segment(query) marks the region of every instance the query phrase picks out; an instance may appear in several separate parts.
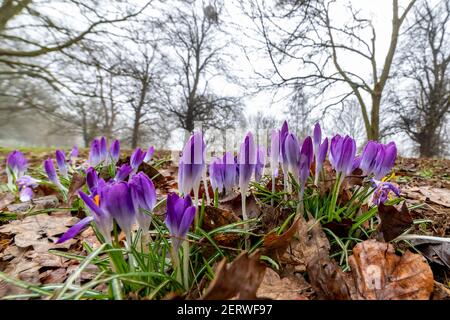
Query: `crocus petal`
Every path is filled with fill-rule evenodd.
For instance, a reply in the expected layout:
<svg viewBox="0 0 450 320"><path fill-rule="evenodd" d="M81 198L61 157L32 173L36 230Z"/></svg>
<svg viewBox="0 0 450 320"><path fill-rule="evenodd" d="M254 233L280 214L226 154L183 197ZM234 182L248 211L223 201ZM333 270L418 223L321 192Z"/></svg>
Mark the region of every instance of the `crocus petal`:
<svg viewBox="0 0 450 320"><path fill-rule="evenodd" d="M131 194L129 186L126 182L119 182L109 186L107 191L100 193L100 199L102 202L102 207L108 212L110 216L116 220L120 228L124 231L126 235L130 234L132 226L135 220L136 216L136 210Z"/></svg>
<svg viewBox="0 0 450 320"><path fill-rule="evenodd" d="M395 162L397 155L397 150L396 146L394 142L391 142L384 147L384 155L377 167L375 176L378 180L382 178L390 172L395 163Z"/></svg>
<svg viewBox="0 0 450 320"><path fill-rule="evenodd" d="M224 187L224 166L221 159L217 158L213 158L210 164L209 169L209 173L211 185L214 191L215 190L217 189L220 193L223 189Z"/></svg>
<svg viewBox="0 0 450 320"><path fill-rule="evenodd" d="M288 125L287 121L284 121L282 127L280 131L280 162L283 163L287 161L285 151L285 140L287 136L289 133Z"/></svg>
<svg viewBox="0 0 450 320"><path fill-rule="evenodd" d="M256 145L255 145L252 133L248 132L243 142L240 147L240 151L238 156L239 166L239 183L240 187L246 189L248 186L256 165L257 153ZM244 192L247 190L241 190Z"/></svg>
<svg viewBox="0 0 450 320"><path fill-rule="evenodd" d="M74 145L70 152L69 157L72 161L77 158L78 158L79 153L78 146L76 145Z"/></svg>
<svg viewBox="0 0 450 320"><path fill-rule="evenodd" d="M117 171L115 176L114 179L116 182L125 181L126 178L130 175L133 170L128 164L123 164Z"/></svg>
<svg viewBox="0 0 450 320"><path fill-rule="evenodd" d="M223 176L224 174L223 182L225 190L227 193L232 190L232 188L236 185L237 177L237 167L234 156L231 152L226 152L223 157L222 163L223 165Z"/></svg>
<svg viewBox="0 0 450 320"><path fill-rule="evenodd" d="M314 150L313 149L313 143L311 137L307 136L309 137L306 137L302 145L300 153L299 166L299 179L302 185L303 186L306 182L310 172L310 167L312 163Z"/></svg>
<svg viewBox="0 0 450 320"><path fill-rule="evenodd" d="M68 177L68 169L64 152L60 150L56 150L56 153L55 151L57 165L62 176L66 178Z"/></svg>
<svg viewBox="0 0 450 320"><path fill-rule="evenodd" d="M20 201L22 202L26 202L31 200L33 196L33 190L29 187L24 187L26 188L22 188L19 194Z"/></svg>
<svg viewBox="0 0 450 320"><path fill-rule="evenodd" d="M314 149L314 153L316 156L317 157L319 150L320 145L322 140L322 135L321 128L319 123L316 123L314 128L313 135Z"/></svg>
<svg viewBox="0 0 450 320"><path fill-rule="evenodd" d="M135 171L137 171L137 170L142 163L145 157L145 152L140 149L141 148L136 148L133 152L131 156L130 161L131 168Z"/></svg>
<svg viewBox="0 0 450 320"><path fill-rule="evenodd" d="M145 173L141 172L136 175L132 177L131 181L129 183L135 202L140 208L148 211L152 211L156 203L156 191L153 183L149 177Z"/></svg>
<svg viewBox="0 0 450 320"><path fill-rule="evenodd" d="M149 162L150 162L154 154L154 147L152 146L150 146L145 155L144 162L148 163Z"/></svg>
<svg viewBox="0 0 450 320"><path fill-rule="evenodd" d="M87 226L90 222L94 220L93 217L88 217L84 218L74 225L69 229L60 237L56 243L59 244L64 242L75 237L76 235L80 233L83 228Z"/></svg>
<svg viewBox="0 0 450 320"><path fill-rule="evenodd" d="M300 156L300 147L299 142L295 134L291 133L289 133L286 138L285 141L285 153L286 161L289 167L290 172L295 176L298 177L298 172Z"/></svg>
<svg viewBox="0 0 450 320"><path fill-rule="evenodd" d="M105 137L101 137L100 142L100 161L107 161L108 159L108 154L107 141Z"/></svg>
<svg viewBox="0 0 450 320"><path fill-rule="evenodd" d="M324 161L328 152L328 138L325 138L322 144L320 145L319 150L316 161L316 168L319 168L319 172L321 170Z"/></svg>
<svg viewBox="0 0 450 320"><path fill-rule="evenodd" d="M90 192L92 193L96 191L99 179L97 173L94 168L91 167L87 169L86 174L86 183Z"/></svg>
<svg viewBox="0 0 450 320"><path fill-rule="evenodd" d="M111 160L112 158L114 165L119 160L120 152L120 144L119 140L114 140L110 147L110 152Z"/></svg>

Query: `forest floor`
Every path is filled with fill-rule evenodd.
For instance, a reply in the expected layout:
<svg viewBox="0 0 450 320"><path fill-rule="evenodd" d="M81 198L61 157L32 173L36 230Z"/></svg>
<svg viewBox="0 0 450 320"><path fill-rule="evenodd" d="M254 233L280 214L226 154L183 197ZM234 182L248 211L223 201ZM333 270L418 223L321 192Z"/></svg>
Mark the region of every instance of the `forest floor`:
<svg viewBox="0 0 450 320"><path fill-rule="evenodd" d="M83 252L82 240L88 242L94 249L99 244L91 228L87 229L77 238L61 244L55 243L59 236L80 218L79 213L65 209L58 195L45 187L39 187L36 193L37 200L32 204L20 204L6 190L0 191L0 271L30 283L42 284L61 283L77 268L78 262L59 256L54 255L48 250L61 249ZM394 169L395 175L394 181L399 185L402 197L406 198L406 203L410 208L413 219L418 222L413 225L414 233L418 234L441 237L450 237L450 160L432 159L398 158ZM422 252L432 269L435 282L435 299L450 299L450 245L436 246L429 243L424 243L427 247ZM22 149L29 162L32 177L42 164L43 160L54 155L54 149ZM158 191L165 193L176 189L176 167L169 163L160 170L164 177L164 191ZM0 281L0 297L27 292L24 288L11 287L7 282ZM0 148L0 175L2 184L7 181L4 166L6 155L11 150ZM87 269L81 274L81 278L90 279L94 277L94 271ZM87 150L80 150L80 157L87 157ZM305 290L299 298L309 297ZM168 152L156 152L158 156Z"/></svg>

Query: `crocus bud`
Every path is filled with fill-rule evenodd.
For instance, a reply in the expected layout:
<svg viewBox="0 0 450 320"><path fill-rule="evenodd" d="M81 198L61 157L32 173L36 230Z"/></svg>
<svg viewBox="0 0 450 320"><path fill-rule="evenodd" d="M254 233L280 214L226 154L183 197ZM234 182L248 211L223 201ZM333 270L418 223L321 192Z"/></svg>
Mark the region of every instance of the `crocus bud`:
<svg viewBox="0 0 450 320"><path fill-rule="evenodd" d="M115 176L114 179L116 182L125 181L127 177L131 174L133 170L129 165L125 164L123 164L117 171Z"/></svg>
<svg viewBox="0 0 450 320"><path fill-rule="evenodd" d="M150 146L147 151L145 155L144 162L146 163L150 162L153 156L154 152L154 147L152 146Z"/></svg>
<svg viewBox="0 0 450 320"><path fill-rule="evenodd" d="M222 161L224 168L224 178L223 182L225 190L226 193L230 192L236 184L237 179L237 167L236 163L235 158L231 152L226 152L223 157Z"/></svg>
<svg viewBox="0 0 450 320"><path fill-rule="evenodd" d="M120 144L119 140L114 140L110 147L110 156L114 164L119 160L120 152Z"/></svg>
<svg viewBox="0 0 450 320"><path fill-rule="evenodd" d="M58 177L54 166L53 161L51 158L48 158L48 159L44 161L44 169L50 182L51 182L56 185L56 186L61 187L61 184Z"/></svg>
<svg viewBox="0 0 450 320"><path fill-rule="evenodd" d="M156 193L155 188L151 180L147 175L141 172L132 177L129 184L130 186L133 199L135 206L137 206L136 217L139 225L141 229L145 231L149 230L151 223L152 217L141 210L152 211L156 203Z"/></svg>
<svg viewBox="0 0 450 320"><path fill-rule="evenodd" d="M62 176L66 178L68 177L68 169L64 152L60 150L56 150L55 155L56 153L56 159L57 165Z"/></svg>
<svg viewBox="0 0 450 320"><path fill-rule="evenodd" d="M239 170L239 185L241 189L241 192L245 193L255 168L257 156L257 149L251 132L248 132L243 142L240 147L240 151L238 156Z"/></svg>
<svg viewBox="0 0 450 320"><path fill-rule="evenodd" d="M206 146L201 133L197 132L191 136L183 149L179 164L179 190L185 194L189 194L191 190L197 191L200 185L203 171L206 164L205 159Z"/></svg>
<svg viewBox="0 0 450 320"><path fill-rule="evenodd" d="M211 185L214 191L215 190L217 189L221 193L224 188L224 166L221 159L217 158L213 158L210 164L209 169L209 173Z"/></svg>
<svg viewBox="0 0 450 320"><path fill-rule="evenodd" d="M273 130L271 134L270 158L270 165L272 173L272 176L277 177L278 173L280 156L281 149L280 151L280 131L278 130Z"/></svg>
<svg viewBox="0 0 450 320"><path fill-rule="evenodd" d="M167 196L167 206L165 223L167 227L172 238L172 244L175 251L178 249L184 240L194 219L196 211L196 207L192 205L192 201L189 195L185 196L185 198L179 197L177 194L173 193Z"/></svg>
<svg viewBox="0 0 450 320"><path fill-rule="evenodd" d="M328 138L325 138L322 144L320 145L316 159L316 169L317 175L321 170L328 151Z"/></svg>
<svg viewBox="0 0 450 320"><path fill-rule="evenodd" d="M313 159L314 152L313 149L313 145L311 137L308 136L304 141L301 148L300 152L299 167L299 180L302 187L303 188L307 181L310 171L310 167L312 163Z"/></svg>
<svg viewBox="0 0 450 320"><path fill-rule="evenodd" d="M90 193L92 194L96 193L99 179L97 173L94 168L91 167L87 169L86 174L86 183L88 187Z"/></svg>
<svg viewBox="0 0 450 320"><path fill-rule="evenodd" d="M90 166L94 167L98 165L101 161L100 148L100 144L99 140L95 139L91 142L91 143L88 162Z"/></svg>
<svg viewBox="0 0 450 320"><path fill-rule="evenodd" d="M348 136L342 137L339 135L337 135L332 138L330 152L330 161L333 167L337 173L341 173L345 176L349 175L352 171L353 163L355 157L356 149L356 145L355 140Z"/></svg>
<svg viewBox="0 0 450 320"><path fill-rule="evenodd" d="M380 151L381 145L374 141L368 141L363 150L361 154L361 158L359 166L362 170L364 175L371 175L377 166L378 162L378 156L382 154L382 153L381 149Z"/></svg>
<svg viewBox="0 0 450 320"><path fill-rule="evenodd" d="M284 122L280 131L280 162L284 164L287 163L285 148L285 140L288 134L289 134L289 130L287 121L284 121ZM286 168L286 164L284 167Z"/></svg>
<svg viewBox="0 0 450 320"><path fill-rule="evenodd" d="M100 161L108 161L108 154L107 141L105 137L101 137L100 142Z"/></svg>
<svg viewBox="0 0 450 320"><path fill-rule="evenodd" d="M265 166L266 162L266 152L265 148L261 146L262 147L258 147L257 152L257 158L255 168L255 180L259 182L261 180Z"/></svg>
<svg viewBox="0 0 450 320"><path fill-rule="evenodd" d="M321 141L322 135L321 128L319 123L316 123L314 128L313 135L314 149L314 153L317 159L320 145L322 140Z"/></svg>
<svg viewBox="0 0 450 320"><path fill-rule="evenodd" d="M300 156L300 147L299 142L295 134L291 133L289 133L286 138L285 141L285 163L287 163L289 171L297 178L298 178L298 172Z"/></svg>
<svg viewBox="0 0 450 320"><path fill-rule="evenodd" d="M79 153L78 146L76 145L74 145L69 155L69 158L72 163L74 162L77 157L78 159Z"/></svg>
<svg viewBox="0 0 450 320"><path fill-rule="evenodd" d="M142 163L145 157L145 152L140 149L141 148L136 148L133 152L130 159L130 165L131 167L134 171L135 172L137 171L139 167Z"/></svg>
<svg viewBox="0 0 450 320"><path fill-rule="evenodd" d="M28 165L26 159L20 151L16 150L12 152L7 156L7 172L9 171L12 176L16 179L18 179L24 175L27 170Z"/></svg>

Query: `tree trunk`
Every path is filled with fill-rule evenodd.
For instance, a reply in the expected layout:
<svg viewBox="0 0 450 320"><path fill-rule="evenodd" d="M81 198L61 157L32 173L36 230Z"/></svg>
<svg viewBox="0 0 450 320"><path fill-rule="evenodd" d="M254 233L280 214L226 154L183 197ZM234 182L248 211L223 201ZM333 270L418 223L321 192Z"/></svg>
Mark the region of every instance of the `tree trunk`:
<svg viewBox="0 0 450 320"><path fill-rule="evenodd" d="M379 126L380 109L381 101L381 93L382 92L378 93L375 92L372 96L372 101L371 118L369 131L367 135L368 140L371 140L378 141L380 137Z"/></svg>

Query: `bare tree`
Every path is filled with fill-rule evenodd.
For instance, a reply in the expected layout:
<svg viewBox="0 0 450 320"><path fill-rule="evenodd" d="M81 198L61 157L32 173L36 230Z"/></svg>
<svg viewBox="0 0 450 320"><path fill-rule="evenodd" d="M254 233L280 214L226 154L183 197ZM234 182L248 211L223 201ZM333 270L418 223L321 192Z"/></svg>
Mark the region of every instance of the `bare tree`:
<svg viewBox="0 0 450 320"><path fill-rule="evenodd" d="M221 78L224 82L231 76L226 64L225 48L229 45L225 34L220 30L220 7L218 2L212 5L205 6L202 1L178 1L178 7L171 7L167 15L167 19L162 25L162 31L167 37L165 43L173 54L169 59L170 71L174 76L172 84L166 94L166 105L161 111L167 118L175 120L175 127L185 129L186 136L193 131L196 122L200 122L205 131L210 128L224 129L230 126L239 115L241 107L238 98L217 93L211 85L215 78ZM180 94L176 94L178 89Z"/></svg>
<svg viewBox="0 0 450 320"><path fill-rule="evenodd" d="M396 113L400 116L396 126L405 132L417 144L420 156L425 157L444 155L445 137L445 124L450 112L450 36L448 31L450 27L450 0L445 0L432 7L429 1L422 1L420 6L416 8L411 24L404 42L397 64L399 69L398 78L400 83L404 83L405 89L397 93L394 103Z"/></svg>
<svg viewBox="0 0 450 320"><path fill-rule="evenodd" d="M333 17L332 12L341 4L333 0L277 1L275 6L270 6L264 1L252 1L247 13L254 21L258 32L263 36L265 45L273 70L265 76L276 86L283 86L297 84L319 89L317 95L322 96L331 89L341 84L348 88L325 106L325 110L339 104L354 95L358 101L365 128L367 139L376 140L380 138L380 111L384 90L389 78L402 24L416 0L411 0L403 10L399 7L398 0L392 0L392 21L389 47L382 65L376 58L376 44L377 34L371 20L360 16L362 15L348 4L346 9L350 18L348 23L338 23ZM283 65L297 65L302 69L295 75L290 68L282 68ZM348 60L351 56L354 62L351 67L342 62L344 55ZM371 77L366 77L368 69ZM354 67L355 62L359 68Z"/></svg>

